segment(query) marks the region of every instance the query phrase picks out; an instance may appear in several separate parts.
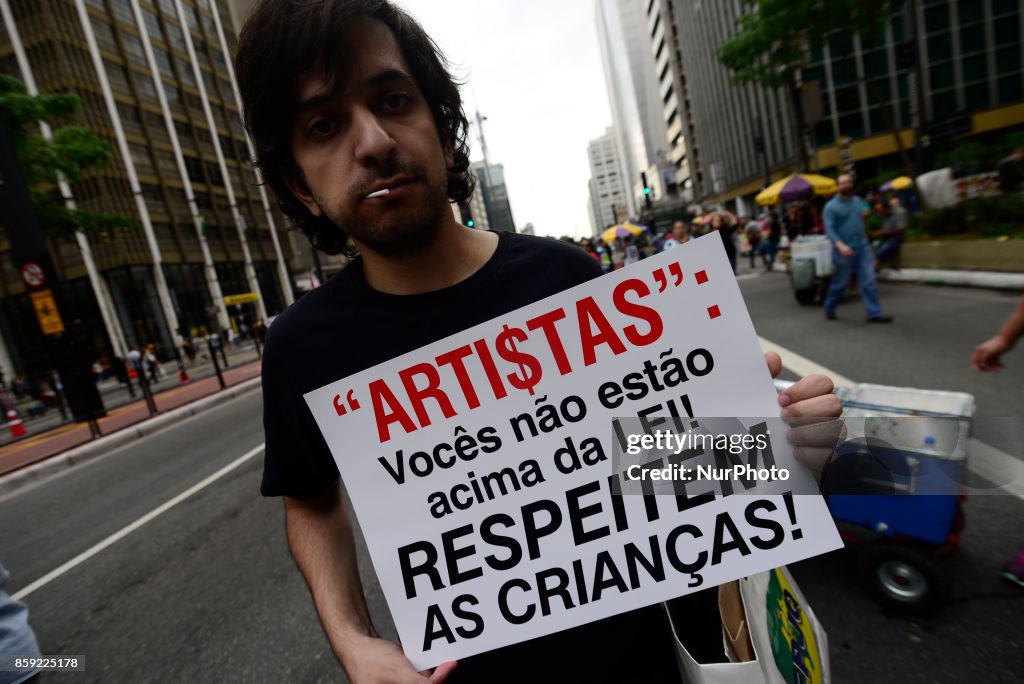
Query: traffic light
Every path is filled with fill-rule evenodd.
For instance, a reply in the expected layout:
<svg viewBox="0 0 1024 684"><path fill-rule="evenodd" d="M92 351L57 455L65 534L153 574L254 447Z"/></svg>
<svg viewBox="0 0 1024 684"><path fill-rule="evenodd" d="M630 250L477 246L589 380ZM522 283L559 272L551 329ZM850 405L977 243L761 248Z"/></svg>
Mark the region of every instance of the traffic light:
<svg viewBox="0 0 1024 684"><path fill-rule="evenodd" d="M460 217L463 224L470 228L475 228L475 221L469 206L467 203L464 202L459 204Z"/></svg>
<svg viewBox="0 0 1024 684"><path fill-rule="evenodd" d="M645 205L647 209L651 209L652 204L651 201L651 189L648 182L647 177L645 172L641 172L641 177L643 189L644 199Z"/></svg>

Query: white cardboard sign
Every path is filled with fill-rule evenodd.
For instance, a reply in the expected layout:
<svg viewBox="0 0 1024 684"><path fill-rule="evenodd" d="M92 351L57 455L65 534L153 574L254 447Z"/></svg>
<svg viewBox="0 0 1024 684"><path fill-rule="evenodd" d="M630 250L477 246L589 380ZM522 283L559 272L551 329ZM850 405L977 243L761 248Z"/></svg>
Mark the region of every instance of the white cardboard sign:
<svg viewBox="0 0 1024 684"><path fill-rule="evenodd" d="M714 497L614 495L617 475L613 475L613 418L777 416L780 410L768 368L718 235L697 240L530 305L304 395L335 458L352 501L407 657L418 670L587 623L835 549L842 544L820 495L783 497L780 491L807 492L796 480L809 477L795 464L784 435L770 435L775 464L790 468L794 479L726 497L709 481L696 490L719 493Z"/></svg>

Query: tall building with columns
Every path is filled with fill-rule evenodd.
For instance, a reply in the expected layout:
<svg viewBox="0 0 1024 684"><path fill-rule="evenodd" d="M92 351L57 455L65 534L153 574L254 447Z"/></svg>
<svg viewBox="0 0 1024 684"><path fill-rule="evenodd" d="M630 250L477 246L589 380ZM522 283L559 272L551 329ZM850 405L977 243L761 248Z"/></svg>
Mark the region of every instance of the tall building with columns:
<svg viewBox="0 0 1024 684"><path fill-rule="evenodd" d="M295 251L285 233L286 223L248 160L253 156L241 121L232 59L237 28L225 0L0 0L0 71L24 82L30 93L73 92L83 101L77 121L109 142L116 154L112 162L73 185L61 184L64 201L81 209L119 214L130 219L133 229L50 242L50 251L63 283L68 314L78 320L100 356L123 356L129 348L153 343L166 359L183 337L202 330L214 332L279 313L295 298L288 265ZM38 366L42 334L14 265L3 219L0 214L0 365L9 376Z"/></svg>

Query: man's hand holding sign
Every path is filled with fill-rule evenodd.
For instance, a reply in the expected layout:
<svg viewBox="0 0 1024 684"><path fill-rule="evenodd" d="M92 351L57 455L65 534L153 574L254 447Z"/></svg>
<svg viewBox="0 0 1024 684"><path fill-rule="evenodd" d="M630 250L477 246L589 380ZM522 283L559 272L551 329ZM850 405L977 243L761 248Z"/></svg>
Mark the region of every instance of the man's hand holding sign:
<svg viewBox="0 0 1024 684"><path fill-rule="evenodd" d="M820 496L790 496L813 492L813 479L791 458L786 435L771 435L766 448L733 451L736 464L775 465L787 472L785 481L734 484L706 481L674 482L671 495L630 496L625 474L614 471L611 458L627 418L639 419L647 435L693 417L780 415L789 420L838 417L840 407L827 377L809 375L777 397L770 380L782 367L777 354L762 355L719 240L699 240L626 269L543 300L307 394L306 401L335 456L367 538L372 558L410 662L421 669L654 603L836 548L839 540ZM789 433L810 454L822 437L806 425ZM705 452L676 450L678 465ZM660 273L681 273L659 289ZM770 433L761 422L750 427L750 435ZM349 399L345 412L337 408L342 397Z"/></svg>

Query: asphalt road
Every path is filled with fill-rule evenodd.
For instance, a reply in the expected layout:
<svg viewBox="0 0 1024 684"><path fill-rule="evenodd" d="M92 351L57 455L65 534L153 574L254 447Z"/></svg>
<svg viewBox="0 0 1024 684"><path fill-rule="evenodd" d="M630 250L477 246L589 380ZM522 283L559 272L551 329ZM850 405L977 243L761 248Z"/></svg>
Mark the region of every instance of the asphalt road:
<svg viewBox="0 0 1024 684"><path fill-rule="evenodd" d="M345 681L320 630L306 588L287 554L280 501L259 498L260 454L30 594L31 621L46 653L83 655L85 672L49 675L48 681L101 682L295 682ZM953 588L949 599L933 615L910 617L885 612L865 595L857 581L855 552L841 551L793 566L794 573L829 635L834 682L1000 682L1017 680L1024 667L1024 591L998 579L1000 565L1023 544L1024 501L1012 496L979 496L967 501L968 524L960 551L942 565ZM259 393L253 393L0 500L0 558L13 575L9 589L14 593L218 471L262 443ZM1009 358L1010 368L998 377L977 377L967 369L966 356L976 342L991 333L1013 308L1014 297L984 292L910 286L882 286L883 303L898 320L893 326L865 326L861 304L852 300L840 308L840 321L826 324L819 309L801 308L790 296L784 275L745 278L741 283L759 334L853 379L966 391L977 395L979 410L1020 416L1024 352ZM381 632L395 634L371 570L362 568L372 613ZM1006 439L996 431L978 437ZM1019 457L1011 443L1000 447Z"/></svg>

